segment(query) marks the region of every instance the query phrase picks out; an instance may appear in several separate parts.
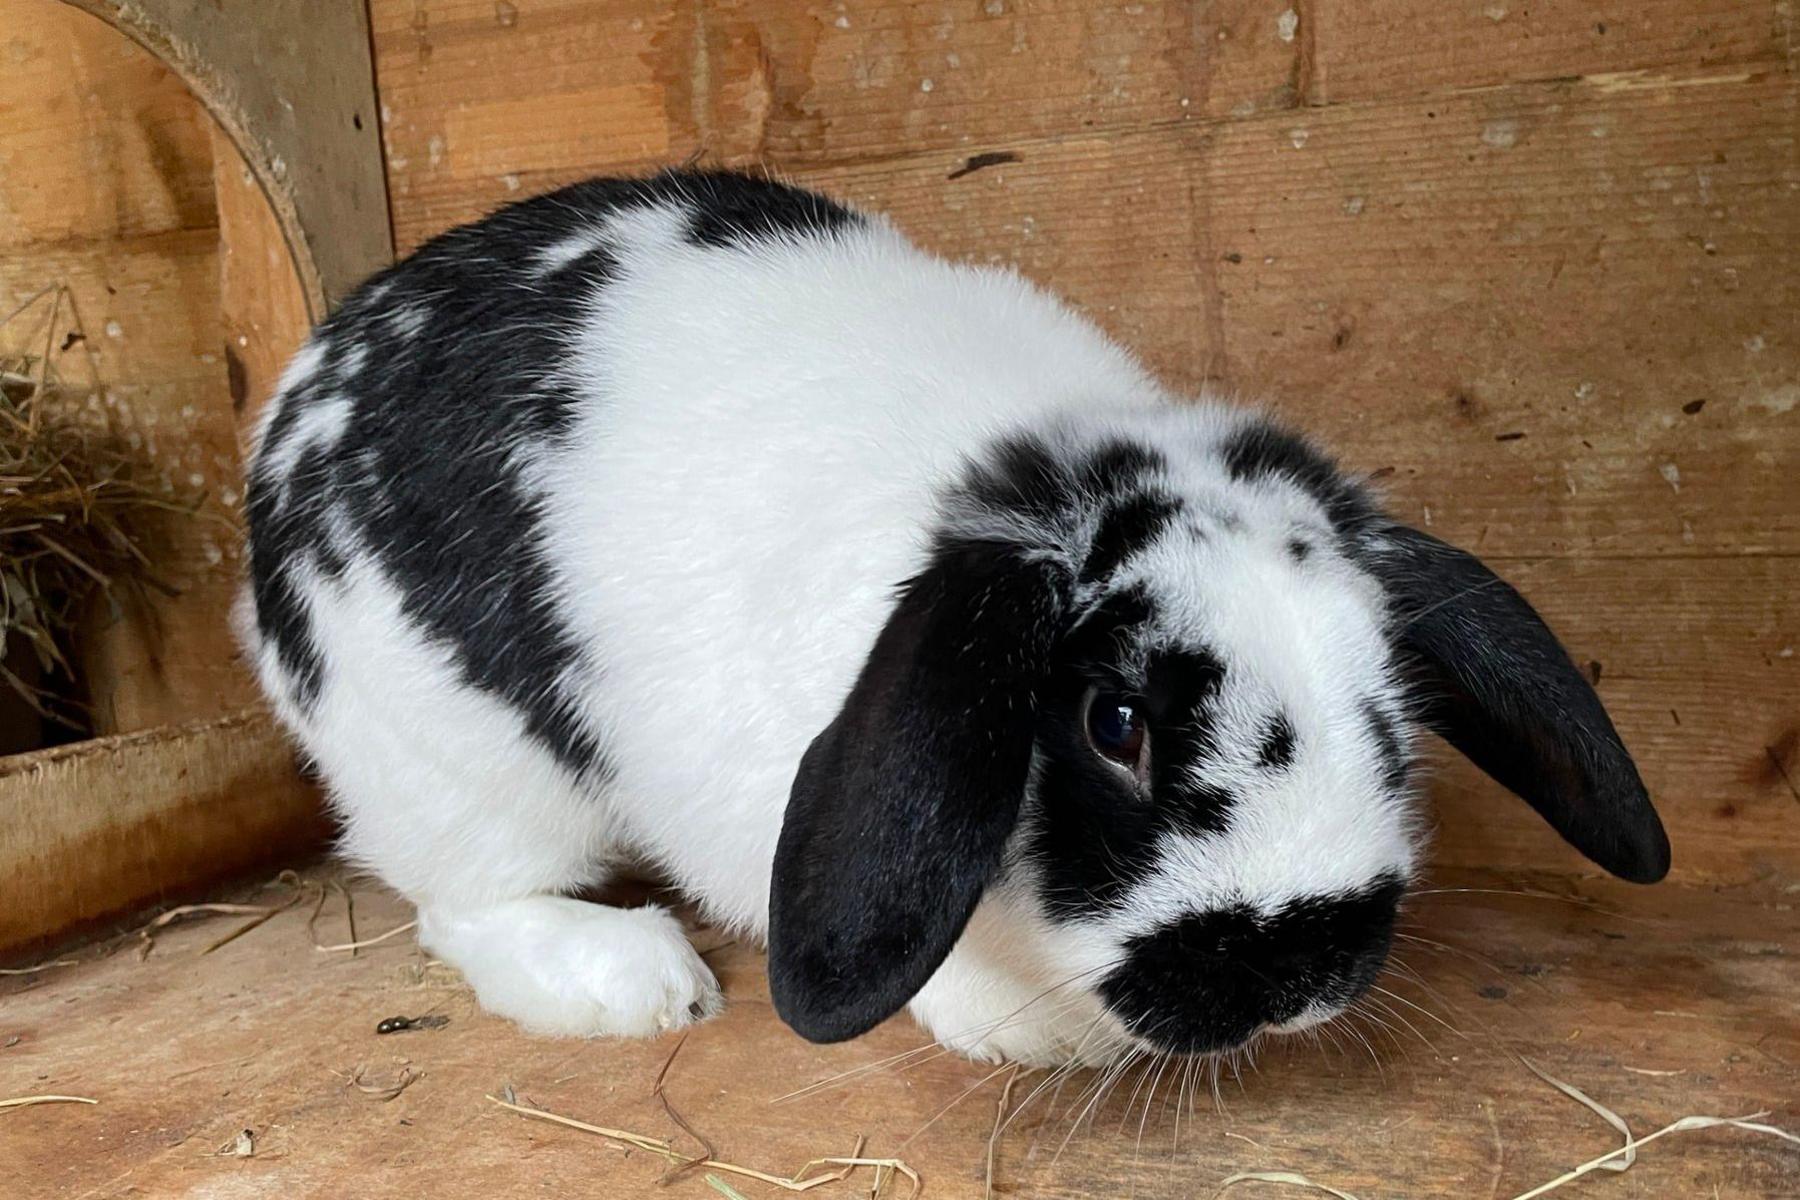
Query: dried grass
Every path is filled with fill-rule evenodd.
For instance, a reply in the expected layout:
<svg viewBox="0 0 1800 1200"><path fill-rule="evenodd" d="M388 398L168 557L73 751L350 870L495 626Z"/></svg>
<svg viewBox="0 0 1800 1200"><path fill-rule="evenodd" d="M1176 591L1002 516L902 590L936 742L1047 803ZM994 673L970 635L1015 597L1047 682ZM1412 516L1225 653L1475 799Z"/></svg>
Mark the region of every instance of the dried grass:
<svg viewBox="0 0 1800 1200"><path fill-rule="evenodd" d="M327 953L348 952L353 955L362 948L379 944L399 935L417 928L417 921L413 920L370 938L332 945L322 945L315 942L315 950Z"/></svg>
<svg viewBox="0 0 1800 1200"><path fill-rule="evenodd" d="M174 922L194 915L252 915L255 920L208 946L202 953L207 953L264 922L292 904L274 908L267 906L232 903L200 903L177 906L164 912L137 930L140 941L139 960L147 959L155 946L155 933Z"/></svg>
<svg viewBox="0 0 1800 1200"><path fill-rule="evenodd" d="M21 968L0 968L0 977L10 977L31 975L55 968L77 965L77 960L71 959L56 959Z"/></svg>
<svg viewBox="0 0 1800 1200"><path fill-rule="evenodd" d="M1260 1182L1276 1184L1328 1194L1341 1200L1359 1200L1353 1194L1309 1179L1301 1174L1285 1171L1254 1171L1236 1173L1223 1180L1215 1193L1215 1197L1238 1184L1248 1182Z"/></svg>
<svg viewBox="0 0 1800 1200"><path fill-rule="evenodd" d="M70 643L79 621L97 595L118 610L123 594L149 586L172 596L176 590L155 577L144 547L151 519L160 512L194 513L200 500L179 494L104 402L92 352L87 353L88 382L79 388L62 378L53 364L61 353L87 342L71 291L63 284L45 287L0 319L0 680L45 720L82 733L92 726L86 706L79 700ZM7 663L8 650L29 656L29 664Z"/></svg>
<svg viewBox="0 0 1800 1200"><path fill-rule="evenodd" d="M395 1099L410 1086L423 1076L423 1072L416 1071L409 1065L402 1066L394 1080L384 1083L369 1082L365 1079L366 1067L359 1065L348 1076L348 1084L365 1095L384 1103Z"/></svg>
<svg viewBox="0 0 1800 1200"><path fill-rule="evenodd" d="M812 1159L788 1176L782 1176L711 1158L702 1161L697 1166L746 1178L793 1192L804 1192L847 1179L859 1166L905 1175L911 1186L907 1200L914 1200L923 1190L923 1181L917 1171L901 1159L862 1157L865 1139L859 1138L852 1154L847 1156L825 1156ZM629 1131L599 1126L489 1094L486 1099L495 1105L528 1117L560 1125L605 1138L621 1145L659 1155L674 1163L685 1165L690 1161L665 1140ZM814 1174L819 1168L838 1168Z"/></svg>
<svg viewBox="0 0 1800 1200"><path fill-rule="evenodd" d="M62 1095L33 1095L0 1100L0 1111L9 1110L46 1104L69 1103L91 1105L99 1104L97 1100L85 1097Z"/></svg>
<svg viewBox="0 0 1800 1200"><path fill-rule="evenodd" d="M996 1194L995 1187L996 1164L998 1143L1005 1126L1012 1094L1020 1072L1020 1064L1014 1063L1003 1087L997 1103L995 1119L987 1145L984 1182L984 1200L993 1200Z"/></svg>

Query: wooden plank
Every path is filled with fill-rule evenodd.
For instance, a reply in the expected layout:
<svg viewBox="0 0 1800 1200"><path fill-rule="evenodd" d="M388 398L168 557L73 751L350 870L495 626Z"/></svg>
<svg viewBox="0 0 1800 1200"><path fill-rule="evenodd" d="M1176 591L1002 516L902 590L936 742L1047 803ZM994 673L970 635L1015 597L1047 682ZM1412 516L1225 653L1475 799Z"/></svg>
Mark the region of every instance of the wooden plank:
<svg viewBox="0 0 1800 1200"><path fill-rule="evenodd" d="M1800 881L1800 841L1794 835L1800 784L1800 558L1748 556L1728 559L1628 558L1544 559L1504 564L1501 571L1531 599L1563 640L1575 661L1599 678L1598 688L1668 827L1674 850L1673 877L1696 883L1739 885L1757 881ZM1439 862L1467 867L1519 864L1560 871L1597 870L1587 866L1525 807L1444 748L1432 773Z"/></svg>
<svg viewBox="0 0 1800 1200"><path fill-rule="evenodd" d="M6 903L0 906L0 950L19 950L70 929L200 886L317 842L323 833L317 793L297 778L292 754L270 718L258 709L211 721L95 740L0 760L0 874L7 882Z"/></svg>
<svg viewBox="0 0 1800 1200"><path fill-rule="evenodd" d="M1211 235L1225 257L1218 274L1225 375L1233 387L1278 399L1363 465L1395 470L1389 484L1402 508L1420 518L1430 504L1442 532L1496 554L1796 552L1800 523L1790 485L1800 467L1800 217L1795 170L1800 91L1787 75L1743 83L1727 73L1693 85L1548 85L1267 117L1220 127L1205 178Z"/></svg>
<svg viewBox="0 0 1800 1200"><path fill-rule="evenodd" d="M1513 0L1386 0L1378 5L1346 0L1314 0L1297 8L1316 19L1316 55L1309 103L1330 103L1486 87L1515 82L1638 73L1681 76L1722 69L1744 72L1782 72L1792 56L1792 13L1781 0L1642 0L1623 6L1578 3L1538 4Z"/></svg>
<svg viewBox="0 0 1800 1200"><path fill-rule="evenodd" d="M1 53L5 71L0 87L0 246L9 251L29 245L93 237L138 236L214 226L207 118L178 77L102 23L55 0L0 0Z"/></svg>
<svg viewBox="0 0 1800 1200"><path fill-rule="evenodd" d="M17 247L0 257L0 313L49 285L62 282L73 292L84 340L62 347L59 337L55 360L59 375L73 386L97 386L116 401L112 407L143 418L145 439L159 447L163 437L177 438L195 414L182 415L183 406L223 392L224 374L219 331L217 229L211 225L152 235L72 240ZM189 464L204 470L205 463L194 457Z"/></svg>
<svg viewBox="0 0 1800 1200"><path fill-rule="evenodd" d="M400 937L350 956L316 952L302 905L206 956L198 952L233 926L229 918L166 930L147 962L125 952L25 980L0 980L0 1069L12 1094L51 1092L95 1097L97 1105L38 1106L6 1115L11 1194L26 1200L75 1195L510 1196L546 1194L698 1200L716 1195L696 1173L659 1185L666 1161L503 1111L483 1098L511 1085L521 1101L594 1123L687 1142L650 1091L665 1064L667 1101L728 1160L781 1173L867 1140L870 1155L902 1154L925 1178L924 1200L980 1200L1003 1074L950 1056L925 1057L907 1070L875 1070L797 1100L777 1097L920 1047L924 1036L904 1017L846 1045L810 1047L780 1026L768 1004L762 955L711 930L700 934L729 997L725 1013L676 1042L536 1039L475 1010L467 991ZM1326 1041L1265 1043L1255 1072L1224 1069L1216 1100L1205 1064L1182 1093L1175 1068L1135 1067L1071 1136L1093 1076L1037 1091L1043 1074L1021 1076L1011 1103L1032 1102L995 1142L996 1196L1210 1198L1230 1172L1288 1169L1363 1197L1514 1196L1620 1144L1613 1129L1519 1065L1520 1054L1617 1111L1640 1137L1688 1113L1739 1115L1767 1108L1775 1126L1800 1129L1792 1072L1800 1051L1791 987L1800 923L1789 901L1772 891L1568 886L1553 878L1461 873L1411 902L1401 956L1423 985L1392 975L1375 1017ZM1800 1158L1788 1144L1730 1129L1667 1137L1643 1148L1629 1172L1584 1180L1570 1194L1746 1200L1800 1192ZM357 931L365 937L401 926L412 912L383 892L357 889ZM428 1013L449 1018L443 1029L376 1036L379 1020ZM360 1065L370 1086L393 1082L407 1066L419 1078L388 1101L347 1082ZM316 929L320 942L347 940L342 903L332 898ZM866 1197L868 1175L814 1194ZM746 1197L783 1194L735 1179ZM248 1128L252 1156L229 1152ZM1282 1195L1249 1184L1227 1195ZM898 1179L880 1193L889 1200L908 1194ZM285 889L248 897L279 902Z"/></svg>
<svg viewBox="0 0 1800 1200"><path fill-rule="evenodd" d="M784 171L935 152L946 174L976 155L1015 152L1023 142L1328 103L1578 75L1720 67L1778 71L1787 59L1786 33L1777 0L1649 0L1617 14L1571 5L1258 0L1229 5L997 0L951 5L934 0L865 0L817 6L744 2L664 5L638 0L598 8L575 0L496 5L486 0L374 0L371 16L398 241L403 249L510 198L593 173L645 169L699 153L723 162L765 161Z"/></svg>
<svg viewBox="0 0 1800 1200"><path fill-rule="evenodd" d="M1026 5L1009 0L954 6L910 0L844 4L814 11L798 4L656 4L641 0L598 8L573 0L501 6L482 0L416 3L379 0L370 6L398 240L403 248L511 197L593 172L647 169L702 152L721 162L765 160L784 167L941 148L947 171L973 155L1041 134L1181 119L1185 57L1166 53L1186 28L1186 14L1158 5L1105 9L1075 0Z"/></svg>

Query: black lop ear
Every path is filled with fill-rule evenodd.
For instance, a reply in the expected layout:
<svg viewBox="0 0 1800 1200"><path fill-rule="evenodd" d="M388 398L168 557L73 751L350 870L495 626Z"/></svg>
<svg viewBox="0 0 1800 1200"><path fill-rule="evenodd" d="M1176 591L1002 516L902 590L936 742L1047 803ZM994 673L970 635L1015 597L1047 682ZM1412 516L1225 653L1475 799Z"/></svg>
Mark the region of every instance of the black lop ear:
<svg viewBox="0 0 1800 1200"><path fill-rule="evenodd" d="M1036 689L1047 668L1064 620L1069 584L1053 562L994 541L939 542L929 567L905 586L839 715L812 743L797 771L775 857L770 910L770 983L775 1010L796 1032L817 1043L860 1035L898 1010L922 987L950 951L999 866L1026 788L1032 755Z"/></svg>
<svg viewBox="0 0 1800 1200"><path fill-rule="evenodd" d="M1575 848L1613 874L1632 882L1651 883L1665 877L1671 860L1668 839L1632 761L1599 700L1540 617L1520 595L1473 556L1417 530L1389 524L1368 541L1373 566L1392 600L1398 640L1421 674L1418 691L1424 720L1492 778L1522 797Z"/></svg>

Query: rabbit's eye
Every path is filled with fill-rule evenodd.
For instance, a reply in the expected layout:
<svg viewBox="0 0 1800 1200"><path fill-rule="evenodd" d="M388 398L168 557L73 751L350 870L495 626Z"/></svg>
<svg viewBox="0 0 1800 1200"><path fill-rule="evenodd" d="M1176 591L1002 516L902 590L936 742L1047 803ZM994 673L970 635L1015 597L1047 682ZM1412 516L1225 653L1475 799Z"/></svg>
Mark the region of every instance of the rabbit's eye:
<svg viewBox="0 0 1800 1200"><path fill-rule="evenodd" d="M1093 689L1088 693L1084 723L1087 739L1098 754L1130 772L1141 782L1147 775L1148 755L1148 730L1144 720L1141 701L1137 697Z"/></svg>

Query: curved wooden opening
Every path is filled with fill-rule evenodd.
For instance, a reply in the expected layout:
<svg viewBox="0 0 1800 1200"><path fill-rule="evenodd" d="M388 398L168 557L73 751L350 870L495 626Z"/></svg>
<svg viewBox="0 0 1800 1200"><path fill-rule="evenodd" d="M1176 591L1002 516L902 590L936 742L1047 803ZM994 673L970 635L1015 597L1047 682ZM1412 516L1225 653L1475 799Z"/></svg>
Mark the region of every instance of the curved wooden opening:
<svg viewBox="0 0 1800 1200"><path fill-rule="evenodd" d="M78 923L171 895L317 837L319 804L266 715L231 634L229 614L241 573L241 440L279 371L335 288L386 258L385 193L374 196L381 254L359 265L338 246L319 267L277 145L307 122L260 128L256 89L236 82L260 67L255 50L215 59L221 25L291 36L298 12L273 32L259 21L221 22L182 4L114 5L35 0L0 0L6 72L0 73L0 319L0 354L10 355L9 398L89 422L149 502L132 510L132 539L147 560L138 581L92 592L50 669L18 636L7 638L7 667L56 693L50 719L0 687L0 875L12 883L0 926L0 949L33 943ZM10 427L4 434L21 448L28 431Z"/></svg>

